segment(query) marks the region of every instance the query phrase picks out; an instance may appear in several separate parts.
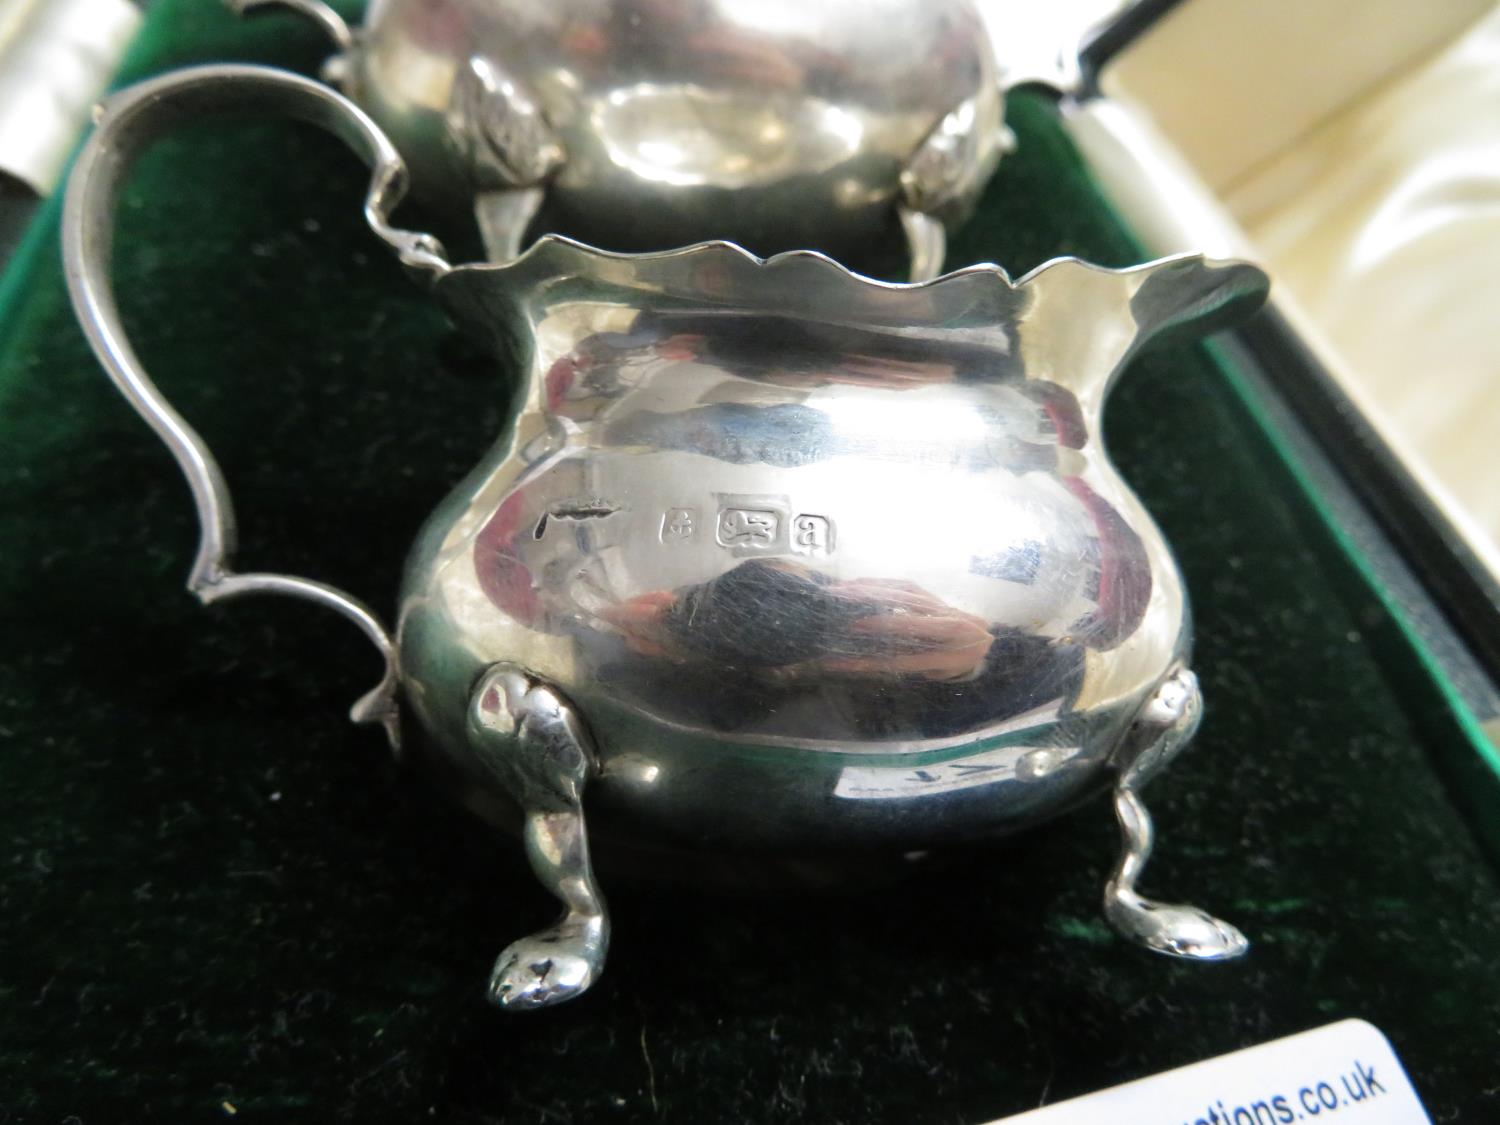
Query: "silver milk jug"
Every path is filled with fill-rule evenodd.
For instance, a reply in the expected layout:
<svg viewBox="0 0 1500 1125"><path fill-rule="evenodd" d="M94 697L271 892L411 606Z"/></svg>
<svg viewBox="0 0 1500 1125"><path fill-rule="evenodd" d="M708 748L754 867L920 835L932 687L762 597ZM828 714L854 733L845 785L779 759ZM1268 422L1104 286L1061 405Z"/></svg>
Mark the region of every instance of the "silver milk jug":
<svg viewBox="0 0 1500 1125"><path fill-rule="evenodd" d="M1239 931L1196 908L1148 901L1134 890L1153 838L1139 790L1192 736L1201 712L1184 586L1164 539L1100 446L1101 415L1112 380L1139 348L1168 329L1207 331L1259 305L1268 281L1253 265L1182 257L1117 271L1059 258L1014 283L996 266L974 266L921 285L874 282L809 251L763 260L723 241L663 253L613 254L549 235L509 263L451 267L435 240L390 226L405 174L392 145L359 109L323 85L279 71L227 66L183 71L118 94L79 159L65 208L65 259L76 308L99 358L127 398L172 448L192 487L204 530L189 585L204 601L263 592L301 597L348 614L385 654L387 675L354 711L398 737L398 693L417 731L412 754L477 812L520 828L535 874L564 906L557 925L513 943L498 958L489 993L504 1008L536 1007L579 995L600 973L610 934L590 849L684 871L720 855L771 870L792 857L890 863L915 850L1020 830L1110 788L1124 846L1103 898L1107 918L1124 935L1164 954L1211 961L1245 950ZM359 600L310 579L232 570L233 518L225 483L206 445L151 384L124 337L109 288L110 223L118 181L134 152L163 124L211 109L259 107L316 121L340 133L374 166L366 217L458 323L495 347L520 381L515 421L430 518L410 554L393 633Z"/></svg>

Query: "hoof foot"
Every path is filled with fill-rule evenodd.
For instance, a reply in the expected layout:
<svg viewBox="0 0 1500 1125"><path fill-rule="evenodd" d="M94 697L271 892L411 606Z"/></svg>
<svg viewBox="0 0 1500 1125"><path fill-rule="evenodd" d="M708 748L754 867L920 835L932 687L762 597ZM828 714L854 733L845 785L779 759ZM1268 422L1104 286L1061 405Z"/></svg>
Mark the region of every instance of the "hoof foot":
<svg viewBox="0 0 1500 1125"><path fill-rule="evenodd" d="M598 974L597 958L578 950L575 943L560 935L553 933L524 938L508 946L498 958L489 983L488 996L492 1004L508 1010L530 1010L559 1004L575 998L589 988Z"/></svg>
<svg viewBox="0 0 1500 1125"><path fill-rule="evenodd" d="M1247 952L1250 943L1236 927L1195 907L1156 903L1143 903L1115 923L1128 937L1149 949L1168 956L1197 961L1223 961L1240 957Z"/></svg>

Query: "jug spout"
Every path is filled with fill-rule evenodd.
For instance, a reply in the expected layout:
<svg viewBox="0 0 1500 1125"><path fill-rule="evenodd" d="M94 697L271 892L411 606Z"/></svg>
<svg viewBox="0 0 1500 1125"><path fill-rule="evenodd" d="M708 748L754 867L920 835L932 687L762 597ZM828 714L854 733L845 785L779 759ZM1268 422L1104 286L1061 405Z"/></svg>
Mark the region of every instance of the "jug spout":
<svg viewBox="0 0 1500 1125"><path fill-rule="evenodd" d="M1029 296L1017 330L1025 368L1031 378L1042 378L1070 388L1086 411L1098 412L1115 377L1133 356L1154 341L1165 337L1204 336L1250 315L1264 300L1269 290L1269 278L1259 267L1239 260L1215 260L1188 254L1122 270L1105 269L1073 258L1053 260L1024 277L1017 285Z"/></svg>

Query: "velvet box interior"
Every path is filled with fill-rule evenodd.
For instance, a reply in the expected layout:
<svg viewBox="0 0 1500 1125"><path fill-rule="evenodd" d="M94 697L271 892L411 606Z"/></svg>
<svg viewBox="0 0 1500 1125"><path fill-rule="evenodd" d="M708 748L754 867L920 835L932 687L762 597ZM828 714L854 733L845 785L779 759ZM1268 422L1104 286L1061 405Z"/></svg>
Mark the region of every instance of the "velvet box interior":
<svg viewBox="0 0 1500 1125"><path fill-rule="evenodd" d="M363 640L341 620L294 603L250 600L204 611L181 588L197 533L186 490L167 454L102 376L72 318L56 254L56 207L43 216L0 288L0 616L0 825L8 851L0 878L0 1119L17 1121L358 1120L978 1123L1339 1019L1362 1016L1387 1032L1437 1120L1488 1120L1500 1054L1500 882L1480 826L1493 791L1478 735L1310 486L1227 350L1169 345L1134 363L1112 399L1107 434L1115 458L1176 547L1193 600L1208 715L1196 744L1148 793L1161 837L1146 889L1207 906L1238 923L1254 943L1246 959L1223 965L1179 965L1124 944L1102 922L1099 897L1118 843L1102 798L1028 834L962 851L879 890L757 897L624 883L609 886L616 935L607 974L581 1002L529 1016L488 1009L481 988L497 949L553 913L513 841L492 835L387 761L380 735L343 718L378 670ZM159 145L132 176L117 234L120 302L147 368L216 449L239 500L243 566L317 576L390 608L404 553L421 520L505 425L509 373L461 341L360 224L364 171L335 140L296 125L250 121L187 127ZM1046 99L1019 93L1008 108L1019 142L951 250L950 265L994 259L1015 276L1059 254L1125 266L1140 258L1077 162ZM240 23L211 0L160 0L121 81L197 60L254 60L314 72L323 48L312 31L285 17Z"/></svg>

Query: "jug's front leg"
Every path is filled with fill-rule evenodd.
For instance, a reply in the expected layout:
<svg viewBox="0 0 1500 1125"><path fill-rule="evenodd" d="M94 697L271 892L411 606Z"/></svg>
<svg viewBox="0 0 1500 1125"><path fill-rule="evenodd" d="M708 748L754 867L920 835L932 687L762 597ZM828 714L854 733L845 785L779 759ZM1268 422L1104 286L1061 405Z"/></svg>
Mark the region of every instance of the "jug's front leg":
<svg viewBox="0 0 1500 1125"><path fill-rule="evenodd" d="M469 700L468 730L471 748L492 775L521 803L524 819L524 839L529 861L539 881L563 903L564 911L554 926L511 943L498 957L489 985L490 1000L504 1009L529 1009L560 1003L582 994L601 972L608 945L610 923L593 874L581 801L585 784L596 770L593 749L577 713L559 692L515 665L495 664L481 676Z"/></svg>
<svg viewBox="0 0 1500 1125"><path fill-rule="evenodd" d="M1196 731L1202 713L1201 695L1195 674L1181 668L1165 680L1141 710L1127 736L1118 764L1118 776L1113 798L1122 837L1122 855L1104 894L1105 917L1120 934L1154 951L1176 957L1210 961L1233 959L1245 953L1249 943L1237 928L1193 906L1157 902L1137 894L1135 885L1149 858L1154 835L1151 817L1137 790L1176 755Z"/></svg>

